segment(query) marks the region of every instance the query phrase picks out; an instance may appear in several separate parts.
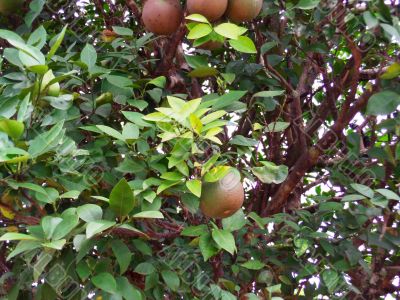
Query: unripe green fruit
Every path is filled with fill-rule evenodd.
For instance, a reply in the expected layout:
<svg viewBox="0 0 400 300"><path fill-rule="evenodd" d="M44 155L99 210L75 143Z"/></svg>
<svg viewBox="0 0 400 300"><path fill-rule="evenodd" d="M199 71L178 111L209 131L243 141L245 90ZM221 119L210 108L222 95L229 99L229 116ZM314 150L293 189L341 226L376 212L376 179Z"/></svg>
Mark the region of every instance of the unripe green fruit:
<svg viewBox="0 0 400 300"><path fill-rule="evenodd" d="M142 19L145 26L147 30L155 34L160 35L170 35L177 31L181 23L183 15L183 11L180 2L177 0L147 0L144 5L142 13Z"/></svg>
<svg viewBox="0 0 400 300"><path fill-rule="evenodd" d="M223 178L216 182L209 183L207 182L203 184L200 202L200 208L204 215L214 218L226 218L232 215L240 209L244 200L244 189L240 179L240 175L238 171L233 169Z"/></svg>
<svg viewBox="0 0 400 300"><path fill-rule="evenodd" d="M229 0L228 8L226 15L229 20L236 23L247 22L252 20L258 16L262 8L263 0Z"/></svg>
<svg viewBox="0 0 400 300"><path fill-rule="evenodd" d="M24 2L24 0L0 0L0 14L4 15L8 15L17 11L21 8Z"/></svg>
<svg viewBox="0 0 400 300"><path fill-rule="evenodd" d="M55 77L51 69L49 71L45 73L42 80L41 87L40 91L43 92L46 88L47 87L47 91L47 95L54 97L58 97L60 94L60 86L58 82L54 83L49 86L48 87L46 86L50 83Z"/></svg>
<svg viewBox="0 0 400 300"><path fill-rule="evenodd" d="M113 96L111 92L107 92L102 94L96 99L96 107L98 107L105 104L114 102L113 101Z"/></svg>

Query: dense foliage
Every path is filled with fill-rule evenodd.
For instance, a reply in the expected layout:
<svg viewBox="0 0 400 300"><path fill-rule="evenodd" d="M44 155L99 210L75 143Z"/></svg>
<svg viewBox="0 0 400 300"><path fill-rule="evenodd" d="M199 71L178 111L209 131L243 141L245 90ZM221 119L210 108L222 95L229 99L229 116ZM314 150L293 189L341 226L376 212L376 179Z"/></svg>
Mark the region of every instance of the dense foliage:
<svg viewBox="0 0 400 300"><path fill-rule="evenodd" d="M236 25L225 20L212 24L200 14L188 15L175 33L167 37L147 33L141 21L142 1L127 0L57 1L27 0L18 11L0 14L0 195L0 297L6 299L253 299L399 299L400 264L400 208L399 204L400 152L400 8L398 0L342 1L308 0L264 0L262 13L253 21ZM199 208L203 185L223 178L233 167L239 171L245 188L245 200L242 208L231 217L217 220L205 217Z"/></svg>

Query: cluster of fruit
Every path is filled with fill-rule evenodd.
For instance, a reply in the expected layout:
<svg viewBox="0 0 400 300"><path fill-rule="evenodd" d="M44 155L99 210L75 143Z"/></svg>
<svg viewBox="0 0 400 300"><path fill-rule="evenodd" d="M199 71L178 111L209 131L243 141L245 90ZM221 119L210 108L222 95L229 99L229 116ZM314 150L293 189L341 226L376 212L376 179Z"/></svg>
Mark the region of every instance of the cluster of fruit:
<svg viewBox="0 0 400 300"><path fill-rule="evenodd" d="M230 21L236 23L247 22L252 20L258 16L262 8L263 0L187 0L187 9L189 14L199 14L204 16L211 22L216 22L224 16ZM179 0L147 0L143 7L142 18L144 24L147 30L158 35L170 35L178 30L183 18L183 10Z"/></svg>

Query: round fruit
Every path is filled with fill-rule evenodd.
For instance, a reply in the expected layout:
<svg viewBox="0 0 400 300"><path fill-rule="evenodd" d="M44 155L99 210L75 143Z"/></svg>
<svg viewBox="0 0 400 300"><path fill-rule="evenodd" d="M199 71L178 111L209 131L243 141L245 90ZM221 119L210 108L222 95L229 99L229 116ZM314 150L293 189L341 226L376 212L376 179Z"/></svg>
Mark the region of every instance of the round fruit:
<svg viewBox="0 0 400 300"><path fill-rule="evenodd" d="M250 21L257 17L261 10L263 4L263 0L229 0L228 8L226 14L229 20L233 22L238 23Z"/></svg>
<svg viewBox="0 0 400 300"><path fill-rule="evenodd" d="M112 41L116 39L117 35L114 31L110 30L106 30L108 29L102 31L101 37L103 41L103 42L107 43L111 43Z"/></svg>
<svg viewBox="0 0 400 300"><path fill-rule="evenodd" d="M187 3L187 7L189 14L200 14L207 18L208 20L212 22L217 20L221 18L225 12L227 8L228 4L228 0L188 0Z"/></svg>
<svg viewBox="0 0 400 300"><path fill-rule="evenodd" d="M200 208L204 215L214 218L226 218L232 215L240 209L244 200L244 191L243 186L240 180L240 175L238 171L233 169L223 178L216 182L208 183L204 183L202 189L202 193L200 201Z"/></svg>
<svg viewBox="0 0 400 300"><path fill-rule="evenodd" d="M24 0L0 0L0 14L7 15L8 15L15 12L23 6Z"/></svg>
<svg viewBox="0 0 400 300"><path fill-rule="evenodd" d="M58 97L60 94L60 86L58 82L56 82L50 85L48 85L55 77L52 71L53 70L50 70L44 74L40 91L43 92L47 87L47 94L50 96L54 97Z"/></svg>
<svg viewBox="0 0 400 300"><path fill-rule="evenodd" d="M179 27L181 23L183 15L183 11L179 1L177 0L147 0L143 8L142 15L142 19L145 26L147 30L155 34L160 35L170 35L176 31Z"/></svg>

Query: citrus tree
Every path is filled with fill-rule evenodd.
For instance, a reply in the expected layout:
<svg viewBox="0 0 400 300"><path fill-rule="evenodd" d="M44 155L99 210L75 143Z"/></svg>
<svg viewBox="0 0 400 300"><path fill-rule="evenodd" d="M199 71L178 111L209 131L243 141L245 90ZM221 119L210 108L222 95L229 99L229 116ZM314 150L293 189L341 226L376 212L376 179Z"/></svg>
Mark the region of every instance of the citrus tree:
<svg viewBox="0 0 400 300"><path fill-rule="evenodd" d="M399 299L400 251L399 202L400 154L400 29L398 1L252 0L167 0L21 1L0 0L0 298L9 299Z"/></svg>

